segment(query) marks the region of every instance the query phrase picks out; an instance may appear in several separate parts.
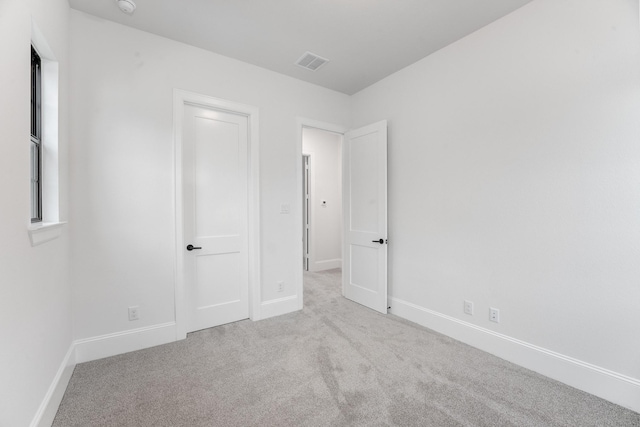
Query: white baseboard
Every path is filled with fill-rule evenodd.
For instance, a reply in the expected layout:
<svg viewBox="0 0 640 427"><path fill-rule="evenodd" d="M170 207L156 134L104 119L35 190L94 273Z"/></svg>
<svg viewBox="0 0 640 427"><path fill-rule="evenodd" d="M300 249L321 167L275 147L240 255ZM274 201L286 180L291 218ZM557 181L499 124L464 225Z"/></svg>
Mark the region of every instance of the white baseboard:
<svg viewBox="0 0 640 427"><path fill-rule="evenodd" d="M342 266L342 259L328 259L330 260L315 261L311 269L312 272L321 271L332 269L339 268L343 267Z"/></svg>
<svg viewBox="0 0 640 427"><path fill-rule="evenodd" d="M260 310L260 319L264 319L285 314L296 311L300 309L299 304L299 300L297 295L296 295L286 297L262 302Z"/></svg>
<svg viewBox="0 0 640 427"><path fill-rule="evenodd" d="M76 364L75 359L75 344L72 343L63 360L48 390L35 415L30 425L32 427L50 427L52 424L69 382Z"/></svg>
<svg viewBox="0 0 640 427"><path fill-rule="evenodd" d="M640 412L640 380L566 356L556 352L524 342L490 330L416 305L396 298L389 298L391 305L391 313L441 333L526 368L637 412Z"/></svg>
<svg viewBox="0 0 640 427"><path fill-rule="evenodd" d="M80 363L112 356L151 347L176 341L176 326L175 322L170 322L126 331L124 331L75 341L76 351L76 362Z"/></svg>

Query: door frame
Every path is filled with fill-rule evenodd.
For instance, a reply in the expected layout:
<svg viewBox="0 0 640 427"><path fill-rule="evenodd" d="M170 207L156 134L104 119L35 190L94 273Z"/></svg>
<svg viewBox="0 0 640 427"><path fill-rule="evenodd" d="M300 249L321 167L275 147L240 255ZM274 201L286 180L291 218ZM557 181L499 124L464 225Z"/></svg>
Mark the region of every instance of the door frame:
<svg viewBox="0 0 640 427"><path fill-rule="evenodd" d="M297 206L302 206L303 200L302 201L303 185L302 179L303 131L304 128L313 128L344 135L349 129L344 126L302 117L298 117L296 125L297 140L296 149L296 182L298 198ZM303 222L302 213L296 217L296 232L297 250L295 254L297 262L293 265L299 265L299 254L303 252L302 230ZM300 310L304 308L303 295L303 277L304 272L302 268L297 268L295 277L296 279L296 292L299 297L297 310ZM344 239L344 228L342 234Z"/></svg>
<svg viewBox="0 0 640 427"><path fill-rule="evenodd" d="M314 193L314 189L313 186L315 182L314 178L312 175L314 171L312 164L314 158L312 153L307 153L303 152L302 157L307 159L307 162L302 161L308 168L309 171L306 175L303 170L303 251L304 252L306 248L305 265L305 271L311 271L310 267L315 261L312 242L313 243L316 237L311 234L313 230L310 225L314 222L313 214L313 210L309 204ZM304 213L307 213L308 222L307 227L305 227ZM304 189L305 176L306 176L307 184L309 188L307 192ZM309 202L305 201L305 196L308 196Z"/></svg>
<svg viewBox="0 0 640 427"><path fill-rule="evenodd" d="M233 102L179 89L173 89L173 128L174 150L174 210L175 260L175 310L176 340L186 339L187 329L187 316L184 257L185 256L183 222L183 199L182 136L185 104L192 105L247 117L248 123L248 201L248 234L249 294L249 318L254 321L260 319L261 291L261 277L260 266L261 262L260 241L259 178L259 111L256 107Z"/></svg>

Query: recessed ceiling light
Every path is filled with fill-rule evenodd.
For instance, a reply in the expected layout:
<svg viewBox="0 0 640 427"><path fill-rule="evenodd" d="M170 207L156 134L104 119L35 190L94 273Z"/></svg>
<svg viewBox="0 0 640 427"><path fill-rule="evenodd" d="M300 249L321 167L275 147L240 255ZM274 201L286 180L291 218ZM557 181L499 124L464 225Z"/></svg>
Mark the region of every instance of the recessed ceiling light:
<svg viewBox="0 0 640 427"><path fill-rule="evenodd" d="M136 7L136 5L133 0L116 0L118 5L118 6L123 13L131 15L135 11Z"/></svg>

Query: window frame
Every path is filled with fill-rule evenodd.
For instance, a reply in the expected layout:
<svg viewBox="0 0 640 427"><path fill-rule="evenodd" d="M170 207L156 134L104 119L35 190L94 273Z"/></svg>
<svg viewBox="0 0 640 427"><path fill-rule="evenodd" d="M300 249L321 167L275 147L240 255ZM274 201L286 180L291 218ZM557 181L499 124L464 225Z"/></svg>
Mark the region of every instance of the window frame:
<svg viewBox="0 0 640 427"><path fill-rule="evenodd" d="M30 209L31 223L41 223L43 219L42 175L42 66L42 59L32 43L31 48L31 116L30 147Z"/></svg>

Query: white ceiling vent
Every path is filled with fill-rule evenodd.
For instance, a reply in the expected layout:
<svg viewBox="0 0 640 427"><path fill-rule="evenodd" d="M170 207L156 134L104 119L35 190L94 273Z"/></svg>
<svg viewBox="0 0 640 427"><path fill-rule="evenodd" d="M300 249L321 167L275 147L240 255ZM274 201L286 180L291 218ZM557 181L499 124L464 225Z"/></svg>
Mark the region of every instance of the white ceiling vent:
<svg viewBox="0 0 640 427"><path fill-rule="evenodd" d="M301 67L312 71L316 71L328 62L330 61L317 55L310 52L305 52L296 62L295 64Z"/></svg>

